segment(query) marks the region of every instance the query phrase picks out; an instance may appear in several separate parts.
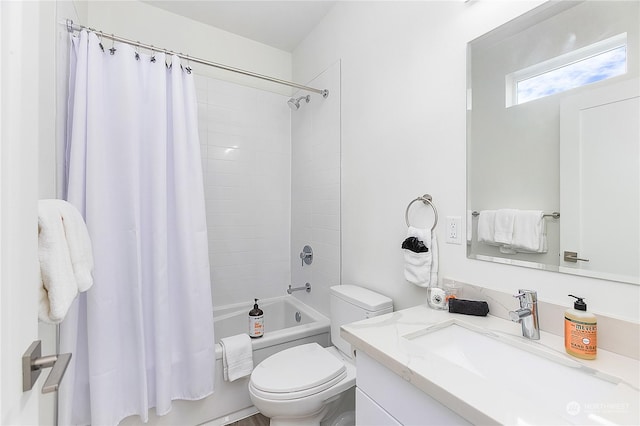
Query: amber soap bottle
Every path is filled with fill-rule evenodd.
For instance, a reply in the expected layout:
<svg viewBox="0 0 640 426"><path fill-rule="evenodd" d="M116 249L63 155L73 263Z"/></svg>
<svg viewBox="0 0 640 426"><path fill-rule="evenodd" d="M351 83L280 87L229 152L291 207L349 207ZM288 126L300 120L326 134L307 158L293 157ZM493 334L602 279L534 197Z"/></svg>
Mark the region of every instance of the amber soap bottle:
<svg viewBox="0 0 640 426"><path fill-rule="evenodd" d="M573 295L568 295L577 299L574 303L574 309L568 309L565 311L564 332L565 349L567 353L578 358L590 360L596 358L597 354L597 319L594 314L587 312L587 306L583 299Z"/></svg>

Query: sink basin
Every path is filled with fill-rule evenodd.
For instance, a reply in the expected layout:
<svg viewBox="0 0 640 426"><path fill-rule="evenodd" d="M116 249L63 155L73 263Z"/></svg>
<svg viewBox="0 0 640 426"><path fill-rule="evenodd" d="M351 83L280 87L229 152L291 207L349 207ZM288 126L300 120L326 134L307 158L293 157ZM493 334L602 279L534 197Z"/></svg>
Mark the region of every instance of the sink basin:
<svg viewBox="0 0 640 426"><path fill-rule="evenodd" d="M457 320L452 320L402 336L415 351L422 351L430 364L447 370L455 380L464 380L467 387L482 389L488 394L483 397L506 401L516 400L535 410L543 410L570 423L582 424L617 424L619 419L628 419L629 413L637 417L638 407L638 391L619 379L599 372L539 344L506 334L485 329Z"/></svg>

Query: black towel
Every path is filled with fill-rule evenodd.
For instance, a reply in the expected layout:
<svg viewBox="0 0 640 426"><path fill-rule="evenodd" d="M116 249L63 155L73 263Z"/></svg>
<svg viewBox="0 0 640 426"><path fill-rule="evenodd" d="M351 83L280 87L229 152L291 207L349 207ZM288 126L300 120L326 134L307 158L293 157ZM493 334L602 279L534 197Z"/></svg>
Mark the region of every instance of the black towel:
<svg viewBox="0 0 640 426"><path fill-rule="evenodd" d="M428 249L422 241L415 237L408 237L403 241L402 246L403 249L407 249L414 252L419 253L428 252Z"/></svg>
<svg viewBox="0 0 640 426"><path fill-rule="evenodd" d="M478 301L466 300L462 299L450 298L448 302L449 310L450 313L457 313L469 315L480 316L486 316L489 312L489 308L487 302L483 301Z"/></svg>

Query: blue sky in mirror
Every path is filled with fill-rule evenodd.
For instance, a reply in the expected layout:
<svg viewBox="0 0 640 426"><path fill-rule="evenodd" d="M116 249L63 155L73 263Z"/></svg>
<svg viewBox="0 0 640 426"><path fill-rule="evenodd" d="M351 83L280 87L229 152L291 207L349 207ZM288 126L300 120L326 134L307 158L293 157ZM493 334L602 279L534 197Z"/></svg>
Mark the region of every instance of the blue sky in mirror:
<svg viewBox="0 0 640 426"><path fill-rule="evenodd" d="M517 82L517 100L516 104L520 104L606 79L626 73L627 63L626 45L625 45L568 64Z"/></svg>

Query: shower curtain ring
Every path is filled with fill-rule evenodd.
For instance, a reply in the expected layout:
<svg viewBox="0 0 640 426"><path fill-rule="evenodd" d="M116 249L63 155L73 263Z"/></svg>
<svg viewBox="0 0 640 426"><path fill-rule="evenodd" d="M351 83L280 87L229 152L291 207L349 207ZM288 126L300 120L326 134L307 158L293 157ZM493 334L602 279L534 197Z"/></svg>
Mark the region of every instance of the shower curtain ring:
<svg viewBox="0 0 640 426"><path fill-rule="evenodd" d="M192 70L190 66L190 62L189 57L187 54L185 57L187 61L187 67L185 69L188 74L191 74Z"/></svg>
<svg viewBox="0 0 640 426"><path fill-rule="evenodd" d="M113 34L111 34L112 46L109 50L111 55L114 55L117 49L115 47L115 39Z"/></svg>
<svg viewBox="0 0 640 426"><path fill-rule="evenodd" d="M140 59L139 50L140 46L140 42L138 40L135 49L135 59L138 60Z"/></svg>
<svg viewBox="0 0 640 426"><path fill-rule="evenodd" d="M103 53L104 51L104 47L102 43L103 36L103 32L101 31L100 30L99 37L99 46L101 49Z"/></svg>
<svg viewBox="0 0 640 426"><path fill-rule="evenodd" d="M150 62L155 63L156 61L155 57L155 53L156 53L153 45L151 45L152 54L151 55Z"/></svg>

